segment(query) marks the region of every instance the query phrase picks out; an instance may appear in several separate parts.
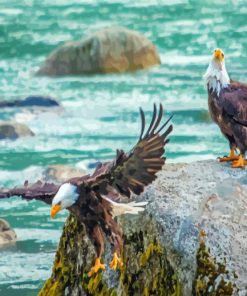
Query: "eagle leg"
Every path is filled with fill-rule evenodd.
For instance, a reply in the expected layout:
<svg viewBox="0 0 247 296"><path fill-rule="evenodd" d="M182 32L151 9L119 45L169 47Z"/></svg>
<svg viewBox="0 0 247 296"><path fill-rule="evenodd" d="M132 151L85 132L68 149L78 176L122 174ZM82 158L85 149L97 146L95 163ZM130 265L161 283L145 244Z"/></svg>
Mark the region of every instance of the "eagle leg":
<svg viewBox="0 0 247 296"><path fill-rule="evenodd" d="M247 163L247 160L245 160L243 155L241 154L238 159L237 161L233 161L232 166L232 168L244 168Z"/></svg>
<svg viewBox="0 0 247 296"><path fill-rule="evenodd" d="M120 269L123 265L123 263L120 257L119 258L117 252L114 252L112 261L110 263L110 267L111 269L115 270L119 267Z"/></svg>
<svg viewBox="0 0 247 296"><path fill-rule="evenodd" d="M96 249L97 255L94 266L91 268L88 274L89 277L96 273L100 270L105 270L105 265L101 263L101 258L102 254L104 251L104 239L103 234L101 229L98 225L94 227L92 233L92 237L94 240L94 244Z"/></svg>
<svg viewBox="0 0 247 296"><path fill-rule="evenodd" d="M100 257L97 257L95 261L95 265L92 267L88 273L89 278L90 277L94 274L98 272L98 271L102 269L103 270L105 270L105 264L102 264L100 260L101 260Z"/></svg>
<svg viewBox="0 0 247 296"><path fill-rule="evenodd" d="M235 148L232 148L230 151L230 152L229 156L220 157L218 158L220 162L225 162L238 160L239 158L239 156L235 154Z"/></svg>
<svg viewBox="0 0 247 296"><path fill-rule="evenodd" d="M114 251L112 260L109 265L111 269L116 270L117 268L121 268L123 265L123 263L121 257L120 253L121 254L123 250L123 243L122 234L117 224L115 224L114 232L111 233L111 241L113 245L113 251ZM113 220L113 223L116 223L115 220Z"/></svg>

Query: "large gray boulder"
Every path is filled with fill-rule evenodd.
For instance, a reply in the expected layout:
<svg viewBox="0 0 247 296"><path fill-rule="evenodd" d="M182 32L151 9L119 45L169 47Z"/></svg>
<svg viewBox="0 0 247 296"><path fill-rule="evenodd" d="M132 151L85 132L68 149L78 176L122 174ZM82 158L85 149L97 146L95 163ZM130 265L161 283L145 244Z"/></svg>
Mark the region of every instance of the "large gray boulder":
<svg viewBox="0 0 247 296"><path fill-rule="evenodd" d="M77 42L68 42L51 53L37 73L39 75L57 76L70 75L76 75L108 73L134 71L141 69L145 69L157 64L160 64L160 59L155 46L143 35L138 32L119 27L113 27L111 28L107 28L93 34L85 40Z"/></svg>
<svg viewBox="0 0 247 296"><path fill-rule="evenodd" d="M222 164L215 161L202 161L189 164L166 164L158 179L147 189L140 199L149 201L146 210L143 214L134 217L129 215L123 216L118 220L122 226L124 234L123 269L117 273L108 269L92 278L87 278L87 273L94 259L94 250L85 232L85 228L71 215L66 222L54 263L51 277L45 284L39 295L127 295L203 295L208 296L247 295L247 174L245 170L230 168L230 164ZM108 245L104 260L108 264L111 257L110 249Z"/></svg>
<svg viewBox="0 0 247 296"><path fill-rule="evenodd" d="M25 125L20 123L10 122L2 122L4 123L0 123L0 140L6 139L15 140L20 137L29 136L34 136L34 134L31 130L30 128Z"/></svg>
<svg viewBox="0 0 247 296"><path fill-rule="evenodd" d="M45 181L58 183L62 183L71 178L76 178L74 177L82 176L86 174L86 171L80 168L75 168L71 166L67 165L63 165L57 164L59 165L50 165L43 171L42 176L43 174L42 179Z"/></svg>
<svg viewBox="0 0 247 296"><path fill-rule="evenodd" d="M6 246L8 244L12 244L16 242L17 237L15 232L11 228L9 224L6 220L2 219L0 219L0 247L2 246Z"/></svg>

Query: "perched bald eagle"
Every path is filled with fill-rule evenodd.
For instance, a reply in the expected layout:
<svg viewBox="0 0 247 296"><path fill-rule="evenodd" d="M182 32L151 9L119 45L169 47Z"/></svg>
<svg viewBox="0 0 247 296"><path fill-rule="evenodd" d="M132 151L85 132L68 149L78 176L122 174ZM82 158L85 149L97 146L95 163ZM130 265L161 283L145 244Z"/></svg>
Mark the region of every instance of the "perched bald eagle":
<svg viewBox="0 0 247 296"><path fill-rule="evenodd" d="M101 263L101 257L104 250L104 236L110 241L114 252L110 267L114 269L122 266L121 254L123 243L121 230L114 217L123 214L136 214L144 210L145 202L140 202L120 203L120 198L123 196L130 198L132 193L139 195L144 189L149 184L157 178L156 173L160 171L165 162L163 155L165 151L164 147L169 141L167 137L173 129L171 123L165 131L165 129L170 121L172 116L162 125L161 122L163 115L163 108L160 104L159 111L154 104L153 118L145 133L145 117L141 108L140 111L142 124L140 137L137 143L129 153L125 153L121 150L117 151L116 159L110 162L104 163L98 166L93 174L81 177L70 179L60 186L52 183L43 183L39 181L32 185L24 184L24 187L11 189L4 189L0 190L0 198L4 198L14 196L20 196L26 200L37 199L52 205L51 212L51 217L54 218L57 213L63 209L67 209L75 215L79 221L85 224L89 236L94 243L97 256L95 264L88 273L89 277L101 269L105 269L105 265Z"/></svg>
<svg viewBox="0 0 247 296"><path fill-rule="evenodd" d="M247 162L245 159L245 155L247 148L247 84L242 83L230 80L225 65L225 56L222 50L218 48L214 51L212 59L204 76L207 82L209 111L213 121L217 123L221 131L228 141L230 148L230 152L229 156L220 158L220 161L232 161L232 168L243 168ZM235 154L236 149L240 149L240 155Z"/></svg>

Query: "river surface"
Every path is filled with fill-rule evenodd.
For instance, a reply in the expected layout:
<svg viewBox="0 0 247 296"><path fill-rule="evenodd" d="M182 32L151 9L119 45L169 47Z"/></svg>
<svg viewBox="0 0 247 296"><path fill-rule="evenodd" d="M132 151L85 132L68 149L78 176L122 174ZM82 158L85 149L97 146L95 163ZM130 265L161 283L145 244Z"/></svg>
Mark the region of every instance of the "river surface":
<svg viewBox="0 0 247 296"><path fill-rule="evenodd" d="M57 99L63 107L52 111L21 109L0 109L0 121L15 121L27 124L37 136L10 141L0 141L0 172L1 186L11 186L22 184L25 179L33 181L40 177L45 167L50 164L69 164L73 166L87 168L89 163L114 157L116 148L130 149L139 135L140 123L138 109L141 105L147 112L147 119L151 117L152 104L162 102L168 113L174 113L174 131L167 149L168 162L193 161L202 159L215 158L228 152L228 145L217 128L210 120L207 113L207 95L203 76L214 48L219 46L225 51L227 68L231 77L238 80L247 81L247 1L196 1L170 0L116 1L42 0L12 0L6 1L0 0L0 100L12 100L30 95L48 95ZM52 50L67 41L81 39L105 26L121 25L142 32L156 45L160 53L162 65L146 71L130 74L82 77L69 77L56 79L44 78L35 78L33 74ZM0 296L28 296L35 295L50 274L55 251L67 213L63 213L53 222L49 215L49 207L37 202L28 202L16 198L0 201L0 217L8 220L17 233L18 239L17 245L0 250Z"/></svg>

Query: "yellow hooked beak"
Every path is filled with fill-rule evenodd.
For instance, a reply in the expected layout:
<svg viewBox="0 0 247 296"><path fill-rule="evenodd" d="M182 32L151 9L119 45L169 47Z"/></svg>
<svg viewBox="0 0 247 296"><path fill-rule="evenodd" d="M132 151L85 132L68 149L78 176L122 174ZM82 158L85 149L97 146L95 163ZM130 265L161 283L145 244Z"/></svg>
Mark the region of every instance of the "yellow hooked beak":
<svg viewBox="0 0 247 296"><path fill-rule="evenodd" d="M52 206L51 211L51 218L54 219L56 215L61 209L61 205L57 205L59 204Z"/></svg>
<svg viewBox="0 0 247 296"><path fill-rule="evenodd" d="M222 62L224 59L224 54L222 50L218 48L216 50L215 48L214 54L214 58L219 61Z"/></svg>

